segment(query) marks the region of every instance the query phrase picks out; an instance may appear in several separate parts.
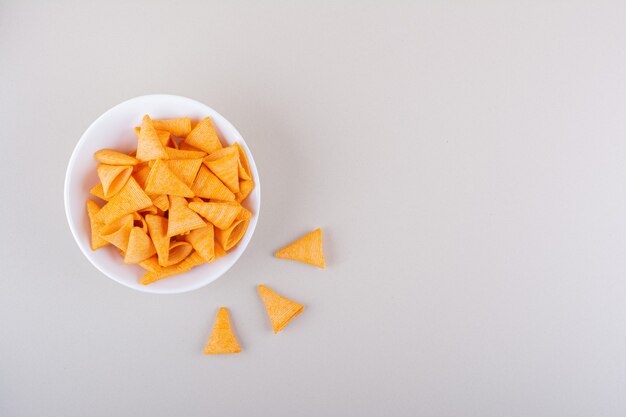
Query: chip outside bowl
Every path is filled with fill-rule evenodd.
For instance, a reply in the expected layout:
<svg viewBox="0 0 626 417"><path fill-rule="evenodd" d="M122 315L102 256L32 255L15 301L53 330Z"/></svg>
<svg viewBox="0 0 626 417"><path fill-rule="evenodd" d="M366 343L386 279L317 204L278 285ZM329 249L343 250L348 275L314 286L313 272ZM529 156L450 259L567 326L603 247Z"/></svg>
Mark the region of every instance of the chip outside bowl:
<svg viewBox="0 0 626 417"><path fill-rule="evenodd" d="M110 278L130 288L145 292L167 294L183 293L197 289L209 284L227 272L237 261L245 250L253 235L259 217L261 195L259 174L252 154L245 141L235 127L216 111L200 102L181 96L157 94L137 97L121 103L107 111L92 123L83 134L74 149L67 167L64 190L65 210L70 229L80 249L87 258L97 269ZM228 145L238 142L246 152L255 183L255 188L242 205L253 213L246 233L236 247L229 251L227 255L209 264L203 264L186 273L161 280L146 286L139 282L145 271L140 266L124 264L119 252L111 245L92 252L90 245L90 230L85 201L90 198L102 203L88 192L98 181L96 170L98 163L92 156L98 149L107 148L128 152L136 147L136 139L133 129L140 124L144 114L149 114L152 118L159 119L186 117L198 120L207 116L211 117L220 139Z"/></svg>

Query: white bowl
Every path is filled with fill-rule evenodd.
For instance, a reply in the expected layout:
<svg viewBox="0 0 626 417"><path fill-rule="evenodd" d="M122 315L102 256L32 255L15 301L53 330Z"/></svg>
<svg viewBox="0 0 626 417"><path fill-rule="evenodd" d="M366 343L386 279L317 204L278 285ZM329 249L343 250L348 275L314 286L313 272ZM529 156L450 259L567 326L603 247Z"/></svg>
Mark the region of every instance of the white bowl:
<svg viewBox="0 0 626 417"><path fill-rule="evenodd" d="M70 158L66 174L64 192L65 209L71 231L82 252L95 267L108 277L128 287L145 292L169 294L188 292L202 287L217 279L231 268L244 252L254 232L260 209L260 181L254 159L245 141L235 127L213 109L197 101L184 97L169 95L148 95L134 98L117 105L104 113L90 125L78 142ZM90 227L86 207L86 200L90 198L98 199L90 195L89 191L98 181L96 170L98 164L92 155L99 149L110 148L126 152L136 148L136 139L133 128L141 124L142 116L146 114L156 119L184 117L199 120L207 116L211 118L218 134L223 143L228 145L238 142L246 152L253 177L255 181L255 188L242 204L252 212L252 217L246 232L240 242L223 257L209 264L202 264L183 274L161 280L146 286L139 283L140 278L145 272L140 266L124 264L122 258L116 249L110 245L92 252L90 245Z"/></svg>

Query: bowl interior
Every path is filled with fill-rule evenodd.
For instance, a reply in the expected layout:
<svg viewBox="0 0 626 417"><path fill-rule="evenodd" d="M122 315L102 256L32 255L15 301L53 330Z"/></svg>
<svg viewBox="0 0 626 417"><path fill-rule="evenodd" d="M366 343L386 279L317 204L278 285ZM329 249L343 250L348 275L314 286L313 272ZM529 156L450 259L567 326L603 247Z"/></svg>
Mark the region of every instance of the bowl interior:
<svg viewBox="0 0 626 417"><path fill-rule="evenodd" d="M124 102L103 113L83 134L75 148L68 165L65 184L65 208L70 228L81 250L94 266L110 278L124 285L144 292L163 293L179 293L194 290L210 283L226 272L240 257L249 243L257 223L260 206L260 181L253 157L246 143L234 126L213 109L201 103L184 97L167 95L150 95L138 97ZM93 157L94 152L103 148L109 148L125 152L129 152L136 147L136 139L133 129L141 124L141 118L148 113L152 118L159 119L186 117L197 120L210 116L222 143L226 146L238 142L246 152L255 183L255 188L242 204L253 213L247 232L240 242L223 257L209 264L203 264L186 273L156 282L146 286L140 284L139 279L145 272L140 266L124 264L120 255L114 247L108 246L93 252L90 247L90 227L85 205L87 199L91 198L101 204L100 200L92 196L89 191L98 181L96 170L98 164Z"/></svg>

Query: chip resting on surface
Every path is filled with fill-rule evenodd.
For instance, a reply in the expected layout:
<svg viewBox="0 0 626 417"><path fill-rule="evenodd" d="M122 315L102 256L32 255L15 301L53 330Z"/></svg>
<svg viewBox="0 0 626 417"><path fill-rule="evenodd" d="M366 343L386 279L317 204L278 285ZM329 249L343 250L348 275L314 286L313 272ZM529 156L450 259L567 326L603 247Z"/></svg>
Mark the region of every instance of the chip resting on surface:
<svg viewBox="0 0 626 417"><path fill-rule="evenodd" d="M322 268L325 268L325 263L322 245L322 231L318 228L275 253L275 257L279 258L293 260L302 262Z"/></svg>
<svg viewBox="0 0 626 417"><path fill-rule="evenodd" d="M224 307L220 307L211 335L205 347L204 352L206 354L229 354L242 352L240 346L233 332L230 322L228 309Z"/></svg>
<svg viewBox="0 0 626 417"><path fill-rule="evenodd" d="M282 330L290 321L304 310L304 306L298 303L288 299L276 293L264 285L258 285L257 289L262 300L265 306L272 325L273 330L275 334Z"/></svg>

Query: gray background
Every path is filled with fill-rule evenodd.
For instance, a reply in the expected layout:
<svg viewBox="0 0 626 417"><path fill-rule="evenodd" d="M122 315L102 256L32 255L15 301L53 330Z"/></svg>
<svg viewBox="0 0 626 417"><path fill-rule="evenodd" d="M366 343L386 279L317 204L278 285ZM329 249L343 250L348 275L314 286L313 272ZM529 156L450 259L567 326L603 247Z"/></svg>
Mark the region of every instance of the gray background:
<svg viewBox="0 0 626 417"><path fill-rule="evenodd" d="M0 416L347 416L617 416L626 414L626 113L626 3L559 1L391 2L222 2L37 2L1 0L0 5L1 230L0 329ZM175 93L206 102L234 123L250 145L263 180L261 221L246 253L228 274L206 288L185 295L159 296L134 292L102 276L83 258L66 225L62 196L65 169L73 147L86 127L104 111L125 99L149 93ZM273 250L319 225L325 230L326 271L272 258ZM279 335L273 335L254 286L263 282L308 308ZM200 354L220 305L229 307L244 353L209 358Z"/></svg>

